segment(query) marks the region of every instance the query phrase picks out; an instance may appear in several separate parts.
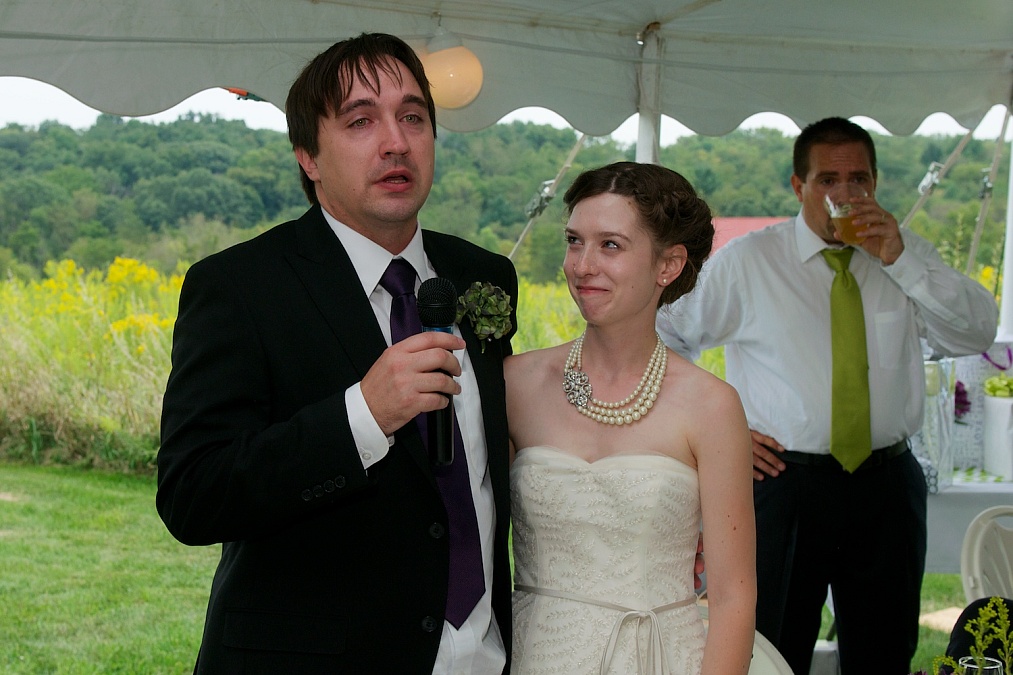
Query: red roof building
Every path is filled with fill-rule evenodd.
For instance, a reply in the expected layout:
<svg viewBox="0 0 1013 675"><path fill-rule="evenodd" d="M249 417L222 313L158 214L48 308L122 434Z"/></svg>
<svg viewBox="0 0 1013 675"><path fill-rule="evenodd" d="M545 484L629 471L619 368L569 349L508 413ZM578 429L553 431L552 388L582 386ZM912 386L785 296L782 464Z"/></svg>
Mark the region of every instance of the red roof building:
<svg viewBox="0 0 1013 675"><path fill-rule="evenodd" d="M713 222L715 229L712 252L716 251L725 243L732 239L758 229L789 219L792 216L779 216L777 217L714 217Z"/></svg>

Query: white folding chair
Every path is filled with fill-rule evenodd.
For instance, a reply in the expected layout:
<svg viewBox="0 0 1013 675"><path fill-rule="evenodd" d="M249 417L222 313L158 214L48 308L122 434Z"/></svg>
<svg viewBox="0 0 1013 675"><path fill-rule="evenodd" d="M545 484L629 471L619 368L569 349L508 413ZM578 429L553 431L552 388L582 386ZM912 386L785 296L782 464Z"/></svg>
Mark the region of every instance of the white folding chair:
<svg viewBox="0 0 1013 675"><path fill-rule="evenodd" d="M964 537L961 553L961 574L964 592L968 603L980 598L995 596L1013 598L1013 505L1002 505L985 509L970 522Z"/></svg>
<svg viewBox="0 0 1013 675"><path fill-rule="evenodd" d="M789 665L775 647L760 633L755 632L753 653L748 675L794 675Z"/></svg>

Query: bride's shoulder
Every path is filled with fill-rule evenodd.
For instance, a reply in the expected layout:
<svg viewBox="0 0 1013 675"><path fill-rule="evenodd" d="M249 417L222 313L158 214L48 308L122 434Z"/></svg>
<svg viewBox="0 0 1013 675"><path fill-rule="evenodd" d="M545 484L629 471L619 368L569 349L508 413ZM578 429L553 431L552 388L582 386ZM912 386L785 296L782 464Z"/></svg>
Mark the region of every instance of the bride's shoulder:
<svg viewBox="0 0 1013 675"><path fill-rule="evenodd" d="M720 405L725 405L738 401L738 395L736 390L724 380L703 368L674 354L669 353L669 365L665 385L669 385L680 394L691 396L694 400L706 399Z"/></svg>
<svg viewBox="0 0 1013 675"><path fill-rule="evenodd" d="M534 350L510 356L504 361L504 375L508 389L518 394L523 390L532 390L544 386L546 379L558 379L561 375L568 350L558 347Z"/></svg>
<svg viewBox="0 0 1013 675"><path fill-rule="evenodd" d="M558 345L553 347L533 350L509 356L504 362L504 368L508 374L520 374L543 370L558 365L558 369L562 370L569 349L568 345Z"/></svg>

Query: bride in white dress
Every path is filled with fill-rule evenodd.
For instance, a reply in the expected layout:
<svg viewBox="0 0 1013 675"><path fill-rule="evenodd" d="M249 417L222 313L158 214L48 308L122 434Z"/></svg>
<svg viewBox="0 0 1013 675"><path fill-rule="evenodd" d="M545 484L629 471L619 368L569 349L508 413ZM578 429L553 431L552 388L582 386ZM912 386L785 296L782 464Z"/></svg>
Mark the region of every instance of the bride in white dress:
<svg viewBox="0 0 1013 675"><path fill-rule="evenodd" d="M755 567L750 438L738 396L732 387L668 350L654 331L656 309L691 290L714 237L709 209L682 176L661 166L622 162L579 175L564 197L569 213L564 270L571 294L588 324L584 335L571 343L510 357L505 364L511 444L516 451L511 471L515 580L512 673L730 675L748 671L754 635ZM701 523L705 534L709 625L705 631L694 595L694 562Z"/></svg>

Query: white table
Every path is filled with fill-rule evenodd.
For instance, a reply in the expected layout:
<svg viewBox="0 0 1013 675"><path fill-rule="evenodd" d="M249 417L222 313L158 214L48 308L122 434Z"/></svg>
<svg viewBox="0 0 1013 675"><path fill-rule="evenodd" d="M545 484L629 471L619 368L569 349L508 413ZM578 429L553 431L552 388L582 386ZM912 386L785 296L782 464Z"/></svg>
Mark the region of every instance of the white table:
<svg viewBox="0 0 1013 675"><path fill-rule="evenodd" d="M988 507L1005 504L1013 504L1013 482L990 483L962 482L957 478L953 484L942 489L936 494L929 494L927 515L928 535L926 563L926 572L937 573L960 573L960 553L964 535L969 524L976 515Z"/></svg>

